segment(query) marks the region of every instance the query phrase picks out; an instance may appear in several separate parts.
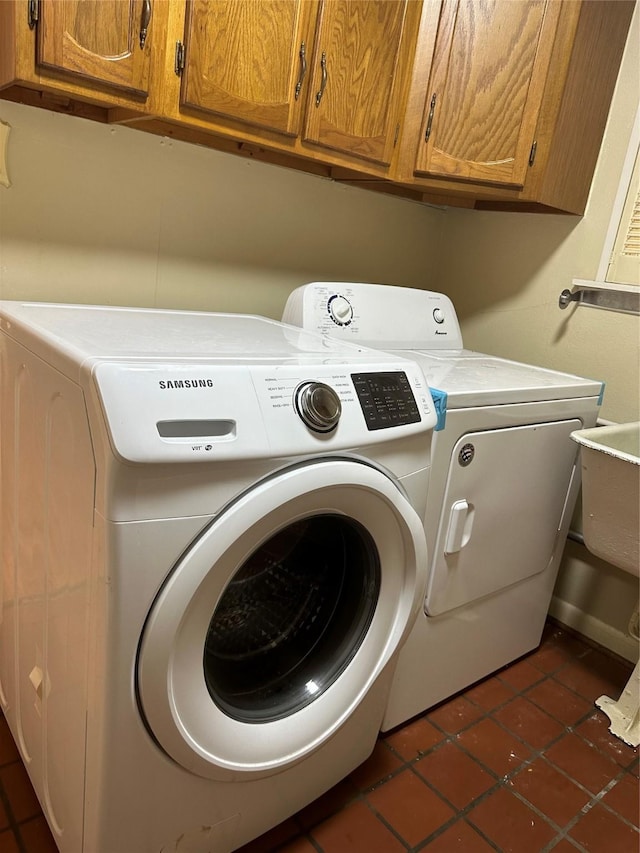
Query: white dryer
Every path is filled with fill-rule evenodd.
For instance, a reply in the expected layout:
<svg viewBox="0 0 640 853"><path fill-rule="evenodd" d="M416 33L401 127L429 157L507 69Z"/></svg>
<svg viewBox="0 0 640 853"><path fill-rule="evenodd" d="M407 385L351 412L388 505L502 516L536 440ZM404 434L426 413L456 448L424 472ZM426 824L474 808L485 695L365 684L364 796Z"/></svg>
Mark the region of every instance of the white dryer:
<svg viewBox="0 0 640 853"><path fill-rule="evenodd" d="M254 317L118 308L0 302L2 579L0 602L0 702L59 848L64 853L215 853L232 850L286 818L340 780L371 753L380 728L398 652L421 606L427 580L424 528L411 502L423 501L429 469L429 436L436 419L424 378L414 363Z"/></svg>
<svg viewBox="0 0 640 853"><path fill-rule="evenodd" d="M383 285L319 282L300 287L290 295L282 320L336 338L403 353L421 366L439 414L432 445L432 467L424 521L429 553L429 578L424 607L401 654L382 728L387 731L536 647L540 641L579 485L575 446L569 436L573 430L595 424L603 390L603 383L462 349L463 343L454 306L445 294Z"/></svg>

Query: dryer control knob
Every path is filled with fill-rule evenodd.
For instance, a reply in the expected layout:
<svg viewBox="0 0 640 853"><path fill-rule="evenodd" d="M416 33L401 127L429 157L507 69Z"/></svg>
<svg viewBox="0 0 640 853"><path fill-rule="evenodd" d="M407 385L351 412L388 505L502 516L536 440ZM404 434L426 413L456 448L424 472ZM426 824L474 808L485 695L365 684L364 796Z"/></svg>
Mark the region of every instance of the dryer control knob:
<svg viewBox="0 0 640 853"><path fill-rule="evenodd" d="M329 299L328 306L328 311L331 318L337 325L344 326L349 324L353 317L353 309L349 301L343 296L336 294Z"/></svg>
<svg viewBox="0 0 640 853"><path fill-rule="evenodd" d="M440 324L444 323L445 319L445 315L441 308L435 308L433 311L433 316L436 323Z"/></svg>
<svg viewBox="0 0 640 853"><path fill-rule="evenodd" d="M294 392L294 405L297 412L307 427L316 432L327 433L332 431L337 425L341 415L341 404L338 396L334 389L324 383L313 381L308 381L300 384Z"/></svg>

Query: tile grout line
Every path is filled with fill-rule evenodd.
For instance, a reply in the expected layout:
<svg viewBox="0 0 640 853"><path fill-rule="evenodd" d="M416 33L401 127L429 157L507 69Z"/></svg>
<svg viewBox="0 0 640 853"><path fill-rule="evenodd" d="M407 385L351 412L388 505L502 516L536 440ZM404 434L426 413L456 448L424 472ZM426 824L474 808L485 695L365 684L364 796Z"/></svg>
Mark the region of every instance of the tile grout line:
<svg viewBox="0 0 640 853"><path fill-rule="evenodd" d="M615 786L627 772L627 768L610 759L619 769L618 776L596 795L547 758L544 752L568 734L574 734L584 742L596 750L596 754L609 758L606 754L600 751L597 746L575 731L575 727L585 722L594 713L592 708L570 725L558 719L532 700L528 699L525 693L549 679L571 692L584 701L589 700L555 678L553 674L572 664L572 660L579 659L591 650L587 648L580 656L566 661L559 667L547 673L541 671L541 678L519 691L514 692L514 696L499 704L489 711L482 708L482 715L455 733L447 732L442 726L426 717L432 726L445 735L444 739L412 760L405 763L391 775L395 775L408 767L436 794L456 811L456 815L439 828L421 843L421 849L445 831L458 819L467 820L467 815L478 805L502 787L522 802L557 832L551 843L554 847L562 838L566 838L569 831L605 794L609 790ZM464 809L457 809L454 804L425 777L417 773L414 767L420 760L442 748L447 743L453 743L482 769L496 779L496 784L471 801ZM542 759L588 795L589 801L563 828L531 803L510 785L513 778L537 759ZM458 736L485 719L490 719L506 733L523 743L527 748L532 750L532 755L510 771L501 777L458 742ZM522 737L494 718L494 714L518 697L527 699L562 727L563 731L541 748L536 749ZM614 809L603 802L600 804L625 824L636 829L626 818ZM496 678L513 690L513 685L504 682L497 673ZM470 823L474 830L486 838L474 824ZM401 758L391 745L387 744L388 748ZM471 699L467 699L477 707L481 707ZM459 696L465 697L462 691ZM525 656L519 660L526 660Z"/></svg>
<svg viewBox="0 0 640 853"><path fill-rule="evenodd" d="M590 700L553 676L590 653L591 648L587 647L563 661L561 665L546 671L531 663L541 676L532 683L519 689L501 678L502 670L494 675L504 687L514 692L507 699L488 710L466 695L468 688L444 700L439 706L458 696L464 698L480 712L480 716L456 732L448 732L438 723L430 719L428 713L416 719L424 719L442 735L442 740L425 750L418 750L415 757L408 759L389 743L386 738L381 738L382 744L401 762L399 766L367 788L360 790L354 800L363 800L372 813L410 852L422 850L460 820L477 833L495 850L499 850L495 843L467 818L473 808L502 787L508 791L540 817L557 833L541 853L551 850L564 838L581 852L585 849L567 834L581 817L599 802L618 819L633 828L638 829L618 812L601 801L605 794L628 774L635 762L635 757L625 765L620 765L575 729L589 719L593 712L592 707L569 725L555 716L527 695L535 687L546 682L569 691L584 703ZM410 847L403 837L370 803L367 795L393 779L408 769L436 795L456 813L452 817L414 847ZM527 766L532 764L539 757L588 795L589 802L562 828L510 786L511 780ZM425 777L418 773L415 767L421 760L443 748L447 744L452 744L496 781L489 789L470 801L465 808L459 809ZM568 734L573 734L596 751L598 755L608 758L615 764L619 772L598 794L594 794L547 758L544 752ZM508 773L500 776L458 742L459 735L485 719L490 719L502 730L522 743L533 753ZM563 731L541 748L536 748L493 716L516 698L524 698L562 727ZM321 853L322 849L312 837L310 829L305 835ZM527 660L527 655L518 660Z"/></svg>
<svg viewBox="0 0 640 853"><path fill-rule="evenodd" d="M6 814L8 822L8 826L0 834L0 836L6 832L11 834L16 843L18 849L16 853L29 853L26 849L19 829L20 825L14 814L10 801L4 787L4 784L0 777L0 798ZM3 770L12 764L16 764L19 762L10 762L2 767Z"/></svg>

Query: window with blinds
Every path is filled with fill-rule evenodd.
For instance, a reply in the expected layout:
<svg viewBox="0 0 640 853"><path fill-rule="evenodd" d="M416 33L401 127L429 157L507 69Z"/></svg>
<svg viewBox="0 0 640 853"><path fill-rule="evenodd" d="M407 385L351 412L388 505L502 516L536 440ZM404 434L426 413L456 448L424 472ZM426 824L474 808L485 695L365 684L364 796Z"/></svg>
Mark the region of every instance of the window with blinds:
<svg viewBox="0 0 640 853"><path fill-rule="evenodd" d="M615 282L640 286L640 156L637 152L631 180L621 217L617 235L607 272L606 281Z"/></svg>

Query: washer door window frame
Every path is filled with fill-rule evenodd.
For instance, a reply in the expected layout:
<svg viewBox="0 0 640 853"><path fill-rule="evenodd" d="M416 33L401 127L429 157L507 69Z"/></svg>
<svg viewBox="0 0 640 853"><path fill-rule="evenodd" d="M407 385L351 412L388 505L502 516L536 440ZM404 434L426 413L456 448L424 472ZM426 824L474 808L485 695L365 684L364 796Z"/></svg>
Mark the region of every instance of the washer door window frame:
<svg viewBox="0 0 640 853"><path fill-rule="evenodd" d="M397 484L379 469L355 459L325 459L294 466L256 484L226 508L196 540L177 563L151 607L140 643L136 676L139 706L147 725L159 746L181 766L203 777L223 780L266 776L293 766L324 744L346 723L395 655L422 605L426 583L427 558L423 524ZM212 615L238 569L260 545L295 521L325 514L342 515L368 530L379 556L380 590L370 625L358 648L341 673L317 698L286 716L258 724L234 719L212 700L204 676L203 653Z"/></svg>

